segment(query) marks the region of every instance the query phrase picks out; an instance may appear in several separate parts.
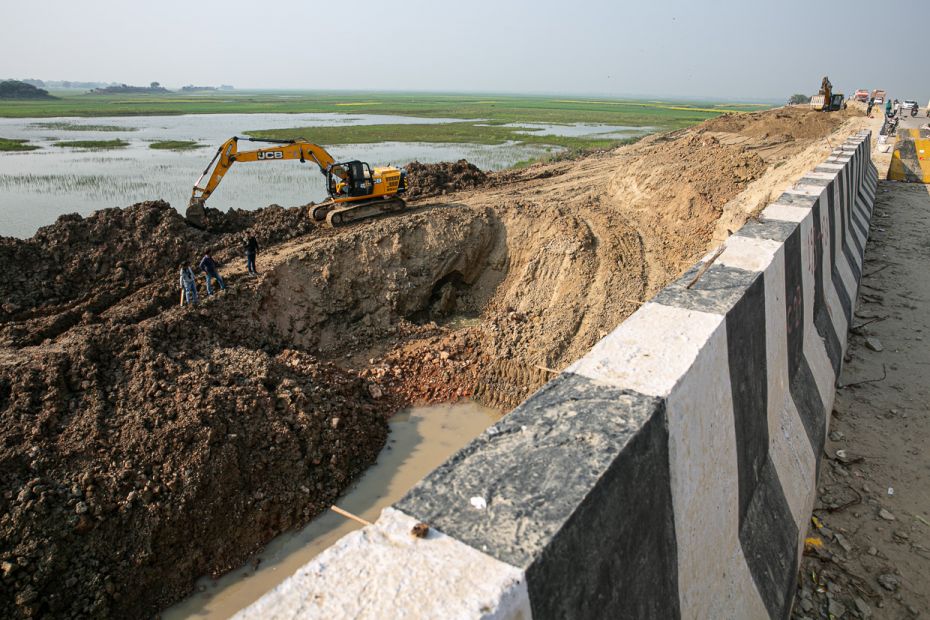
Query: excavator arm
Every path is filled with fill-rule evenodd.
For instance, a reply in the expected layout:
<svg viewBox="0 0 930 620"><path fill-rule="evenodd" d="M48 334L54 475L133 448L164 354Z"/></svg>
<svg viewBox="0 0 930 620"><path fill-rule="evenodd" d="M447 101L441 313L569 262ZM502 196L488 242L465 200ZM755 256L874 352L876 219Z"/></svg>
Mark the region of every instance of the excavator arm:
<svg viewBox="0 0 930 620"><path fill-rule="evenodd" d="M335 161L331 155L321 146L302 140L267 140L232 137L220 146L217 152L193 187L189 207L203 207L205 202L215 190L226 173L235 162L246 162L296 160L303 162L312 161L318 165L322 173L326 174ZM238 151L238 140L271 143L278 145L243 151ZM344 177L345 172L335 171L340 177Z"/></svg>

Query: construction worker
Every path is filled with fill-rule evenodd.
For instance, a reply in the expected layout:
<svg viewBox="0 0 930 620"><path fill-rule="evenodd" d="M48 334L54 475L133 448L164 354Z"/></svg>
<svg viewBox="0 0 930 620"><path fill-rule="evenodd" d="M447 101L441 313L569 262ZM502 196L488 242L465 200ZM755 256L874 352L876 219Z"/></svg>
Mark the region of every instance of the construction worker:
<svg viewBox="0 0 930 620"><path fill-rule="evenodd" d="M211 285L211 279L214 279L218 283L221 290L225 290L226 286L222 278L219 274L217 268L217 264L210 254L208 249L199 263L199 269L206 274L206 286L208 295L212 296L213 293Z"/></svg>
<svg viewBox="0 0 930 620"><path fill-rule="evenodd" d="M198 299L195 276L189 265L181 264L180 267L180 280L179 278L180 287L183 292L187 305L198 304Z"/></svg>
<svg viewBox="0 0 930 620"><path fill-rule="evenodd" d="M891 100L886 98L885 105L885 113L886 117L891 117L892 108L892 104Z"/></svg>
<svg viewBox="0 0 930 620"><path fill-rule="evenodd" d="M254 235L249 235L245 240L244 248L246 259L248 273L255 275L257 275L255 264L256 255L258 250L258 245Z"/></svg>
<svg viewBox="0 0 930 620"><path fill-rule="evenodd" d="M867 108L867 116L871 118L871 114L874 104L874 98L870 97L868 101Z"/></svg>

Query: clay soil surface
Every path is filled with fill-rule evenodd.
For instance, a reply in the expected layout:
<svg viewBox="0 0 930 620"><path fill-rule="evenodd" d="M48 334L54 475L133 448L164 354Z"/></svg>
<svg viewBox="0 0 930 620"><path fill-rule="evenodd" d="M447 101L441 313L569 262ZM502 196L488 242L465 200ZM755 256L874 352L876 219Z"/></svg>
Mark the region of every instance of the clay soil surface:
<svg viewBox="0 0 930 620"><path fill-rule="evenodd" d="M470 397L502 409L510 408L587 350L641 304L821 159L864 120L854 112L825 115L798 108L727 117L687 130L648 137L633 146L486 176L464 162L410 168L413 199L408 212L335 230L314 226L303 209L270 208L224 214L209 209L199 229L161 201L99 212L87 218L67 215L29 240L0 239L0 261L17 266L0 286L0 617L140 617L151 615L191 590L195 577L236 567L278 532L299 526L328 506L376 457L385 440L386 418L402 406ZM194 307L178 307L177 262L195 261L208 245L221 262L228 289ZM245 230L255 234L261 247L257 276L246 275L238 249Z"/></svg>
<svg viewBox="0 0 930 620"><path fill-rule="evenodd" d="M838 390L819 478L817 502L800 573L793 618L910 618L930 614L930 452L926 449L930 442L930 278L927 267L930 262L930 194L926 185L879 181L857 312L849 335L850 345ZM875 157L881 174L887 168L888 156Z"/></svg>

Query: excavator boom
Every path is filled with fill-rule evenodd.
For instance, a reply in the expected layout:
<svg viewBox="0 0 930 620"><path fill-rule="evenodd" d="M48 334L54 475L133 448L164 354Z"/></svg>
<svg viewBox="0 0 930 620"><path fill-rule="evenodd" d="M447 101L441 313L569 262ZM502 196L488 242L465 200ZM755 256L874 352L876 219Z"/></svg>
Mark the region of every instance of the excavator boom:
<svg viewBox="0 0 930 620"><path fill-rule="evenodd" d="M335 162L331 155L321 146L301 140L287 141L247 139L233 137L220 146L216 154L194 186L190 204L202 206L214 191L234 162L249 162L283 160L298 160L302 162L311 161L317 164L324 175ZM279 146L267 147L245 151L238 151L238 140L247 140L253 142L277 143ZM209 175L206 183L202 185L203 181Z"/></svg>

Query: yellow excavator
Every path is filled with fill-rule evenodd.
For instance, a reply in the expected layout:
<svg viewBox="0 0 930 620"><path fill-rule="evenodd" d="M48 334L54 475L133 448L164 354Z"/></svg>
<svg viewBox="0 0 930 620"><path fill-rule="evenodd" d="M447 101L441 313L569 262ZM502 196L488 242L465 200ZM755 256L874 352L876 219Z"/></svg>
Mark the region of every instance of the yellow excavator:
<svg viewBox="0 0 930 620"><path fill-rule="evenodd" d="M193 214L203 216L205 203L234 162L263 162L289 160L298 160L303 163L312 162L317 165L325 177L329 199L310 208L311 216L318 222L326 221L330 226L339 226L385 213L404 209L407 205L398 195L406 190L406 171L393 167L370 167L368 163L357 161L338 162L322 147L302 139L292 140L273 140L232 137L221 146L194 186L188 208L188 218ZM239 140L268 143L276 145L252 150L238 151Z"/></svg>
<svg viewBox="0 0 930 620"><path fill-rule="evenodd" d="M844 94L834 93L832 84L827 76L824 76L818 94L812 97L810 103L811 108L818 111L836 111L847 108Z"/></svg>

